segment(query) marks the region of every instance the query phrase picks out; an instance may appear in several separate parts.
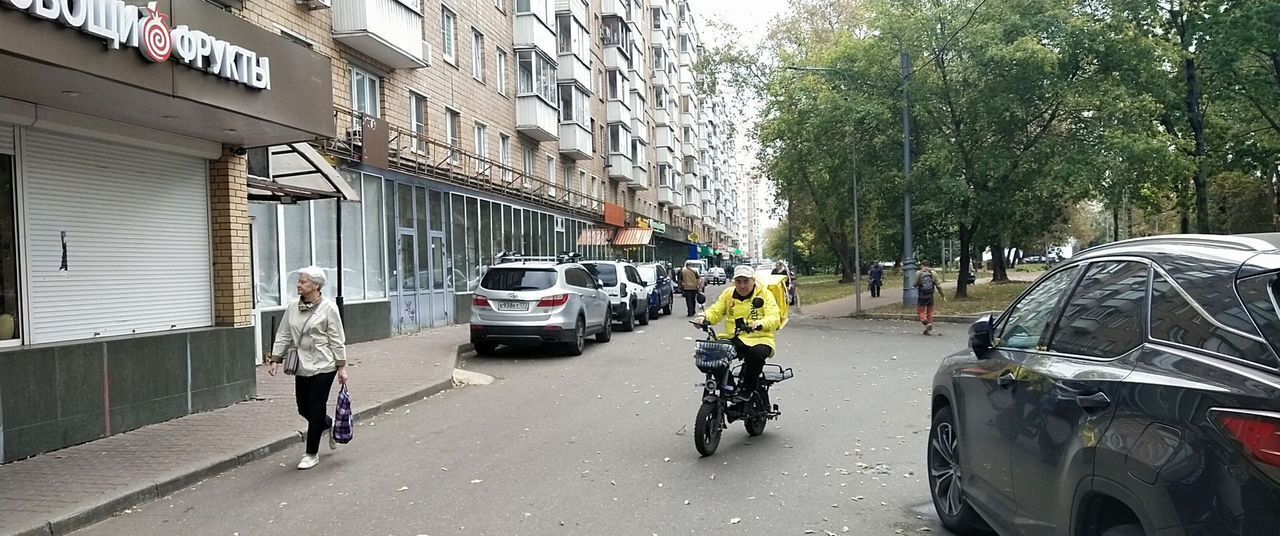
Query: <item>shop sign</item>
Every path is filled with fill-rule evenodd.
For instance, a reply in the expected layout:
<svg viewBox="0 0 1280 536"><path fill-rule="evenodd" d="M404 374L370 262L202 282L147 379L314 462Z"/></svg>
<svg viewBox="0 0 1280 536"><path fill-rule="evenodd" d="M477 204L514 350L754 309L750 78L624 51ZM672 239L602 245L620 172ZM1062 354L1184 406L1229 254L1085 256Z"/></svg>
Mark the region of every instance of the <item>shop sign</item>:
<svg viewBox="0 0 1280 536"><path fill-rule="evenodd" d="M689 232L688 236L688 240L691 242L698 242L700 238L699 234L696 232Z"/></svg>
<svg viewBox="0 0 1280 536"><path fill-rule="evenodd" d="M666 230L666 224L661 222L655 221L650 222L651 227L656 233L661 234L665 234Z"/></svg>
<svg viewBox="0 0 1280 536"><path fill-rule="evenodd" d="M636 228L645 229L651 229L650 219L638 216L636 217L635 226Z"/></svg>
<svg viewBox="0 0 1280 536"><path fill-rule="evenodd" d="M150 62L163 63L174 57L182 64L259 90L270 90L270 62L268 57L259 57L257 53L185 25L170 28L167 14L159 12L156 2L149 2L146 8L127 4L122 0L0 0L0 6L25 11L33 17L55 22L105 40L108 47L117 50L123 46L136 49Z"/></svg>
<svg viewBox="0 0 1280 536"><path fill-rule="evenodd" d="M627 217L625 209L619 205L609 203L605 203L604 212L604 221L606 224L618 227L626 227L626 223Z"/></svg>

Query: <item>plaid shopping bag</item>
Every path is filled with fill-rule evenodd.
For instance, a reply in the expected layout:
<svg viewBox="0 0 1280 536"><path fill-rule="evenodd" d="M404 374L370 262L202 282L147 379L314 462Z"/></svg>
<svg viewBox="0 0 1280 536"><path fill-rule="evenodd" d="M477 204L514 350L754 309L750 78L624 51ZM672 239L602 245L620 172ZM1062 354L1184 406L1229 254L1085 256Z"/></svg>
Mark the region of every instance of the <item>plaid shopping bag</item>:
<svg viewBox="0 0 1280 536"><path fill-rule="evenodd" d="M332 425L332 433L335 441L342 444L348 444L353 438L354 422L354 418L351 407L351 399L347 388L344 384L340 390L338 398L334 421Z"/></svg>

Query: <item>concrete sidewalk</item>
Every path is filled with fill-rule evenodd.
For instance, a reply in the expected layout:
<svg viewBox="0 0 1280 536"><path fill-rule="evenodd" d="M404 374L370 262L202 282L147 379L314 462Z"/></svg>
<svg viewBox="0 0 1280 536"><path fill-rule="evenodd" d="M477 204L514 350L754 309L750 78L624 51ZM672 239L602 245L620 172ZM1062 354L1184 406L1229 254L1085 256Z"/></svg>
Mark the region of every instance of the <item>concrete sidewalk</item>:
<svg viewBox="0 0 1280 536"><path fill-rule="evenodd" d="M292 377L267 375L264 367L258 367L258 397L229 407L188 416L0 466L0 535L62 535L89 525L135 505L164 496L212 476L286 449L296 449L301 458L301 433L306 424L296 413ZM414 335L351 345L348 349L350 391L357 420L437 393L450 387L459 347L468 342L469 333L465 325L434 329ZM359 449L359 428L349 449ZM338 392L335 384L331 407Z"/></svg>
<svg viewBox="0 0 1280 536"><path fill-rule="evenodd" d="M800 288L801 306L800 316L811 318L839 318L853 316L855 309L855 295L814 305L803 305L804 289L803 284ZM901 303L902 299L901 277L892 280L886 279L880 298L871 298L869 289L862 292L862 308L864 312L882 306ZM946 276L949 280L942 282L939 286L947 296L952 296L956 287L956 272L947 272ZM1032 273L1009 271L1009 279L1017 281L1033 281L1045 272ZM977 278L975 285L990 284L990 273L988 272ZM903 319L914 319L914 310L902 308ZM863 284L864 290L867 282L864 277Z"/></svg>

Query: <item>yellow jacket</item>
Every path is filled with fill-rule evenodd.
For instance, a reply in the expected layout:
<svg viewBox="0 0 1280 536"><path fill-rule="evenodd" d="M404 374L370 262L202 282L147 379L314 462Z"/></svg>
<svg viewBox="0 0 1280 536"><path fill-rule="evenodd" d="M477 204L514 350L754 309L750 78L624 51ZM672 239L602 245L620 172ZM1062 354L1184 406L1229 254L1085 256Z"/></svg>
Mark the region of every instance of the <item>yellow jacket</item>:
<svg viewBox="0 0 1280 536"><path fill-rule="evenodd" d="M773 295L762 282L756 280L753 295L745 301L735 299L733 287L726 289L706 312L706 321L710 324L717 324L723 319L726 323L727 335L732 335L736 318L741 318L749 325L762 323L765 329L747 333L742 333L739 337L742 342L749 346L764 344L776 350L774 333L782 327L779 307ZM761 298L764 302L764 307L754 310L751 305L755 298Z"/></svg>

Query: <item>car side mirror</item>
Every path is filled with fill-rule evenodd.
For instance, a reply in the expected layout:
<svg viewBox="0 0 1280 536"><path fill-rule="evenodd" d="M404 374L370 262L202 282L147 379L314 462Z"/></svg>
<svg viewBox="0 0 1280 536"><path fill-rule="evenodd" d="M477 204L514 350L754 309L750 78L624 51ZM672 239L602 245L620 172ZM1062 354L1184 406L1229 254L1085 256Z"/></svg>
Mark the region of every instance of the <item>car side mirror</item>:
<svg viewBox="0 0 1280 536"><path fill-rule="evenodd" d="M979 358L983 357L986 351L993 348L993 324L995 319L993 315L988 315L976 321L972 324L969 330L969 344Z"/></svg>
<svg viewBox="0 0 1280 536"><path fill-rule="evenodd" d="M596 279L595 282L596 289L603 289L605 286L602 280L600 279Z"/></svg>
<svg viewBox="0 0 1280 536"><path fill-rule="evenodd" d="M705 294L699 293L696 297L696 299L697 303L701 304L705 304L707 300Z"/></svg>

